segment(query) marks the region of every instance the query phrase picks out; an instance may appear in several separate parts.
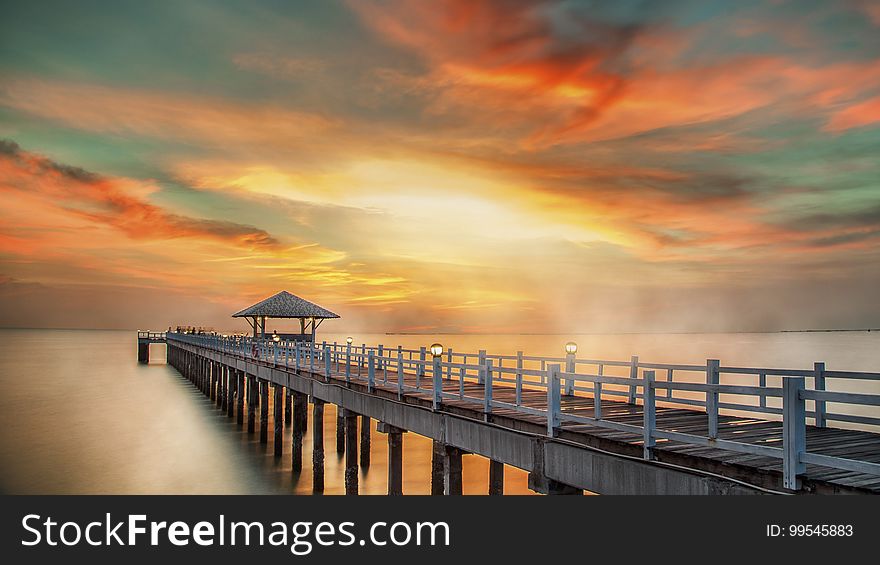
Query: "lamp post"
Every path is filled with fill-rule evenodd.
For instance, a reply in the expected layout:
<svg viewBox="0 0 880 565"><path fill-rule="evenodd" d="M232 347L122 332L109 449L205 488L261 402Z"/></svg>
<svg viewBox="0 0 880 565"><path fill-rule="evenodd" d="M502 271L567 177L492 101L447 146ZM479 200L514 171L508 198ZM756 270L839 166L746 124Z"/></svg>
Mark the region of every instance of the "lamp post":
<svg viewBox="0 0 880 565"><path fill-rule="evenodd" d="M433 400L432 405L434 410L439 409L441 403L442 383L442 377L441 358L443 351L443 346L438 343L433 343L429 349L432 356L433 364Z"/></svg>
<svg viewBox="0 0 880 565"><path fill-rule="evenodd" d="M575 372L575 357L578 347L576 343L572 341L565 344L566 362L565 372L570 374ZM570 395L574 395L574 380L570 376L566 381L565 394Z"/></svg>

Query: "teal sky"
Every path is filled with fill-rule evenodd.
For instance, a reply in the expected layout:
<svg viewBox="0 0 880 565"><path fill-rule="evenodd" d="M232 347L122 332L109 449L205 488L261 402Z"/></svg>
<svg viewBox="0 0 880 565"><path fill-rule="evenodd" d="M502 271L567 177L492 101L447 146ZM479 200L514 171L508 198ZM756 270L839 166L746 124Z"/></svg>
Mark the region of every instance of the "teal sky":
<svg viewBox="0 0 880 565"><path fill-rule="evenodd" d="M125 327L195 323L228 326L228 312L284 288L339 312L350 327L374 330L465 331L588 331L727 330L880 326L880 43L880 2L868 0L759 2L387 1L5 2L0 32L0 325Z"/></svg>

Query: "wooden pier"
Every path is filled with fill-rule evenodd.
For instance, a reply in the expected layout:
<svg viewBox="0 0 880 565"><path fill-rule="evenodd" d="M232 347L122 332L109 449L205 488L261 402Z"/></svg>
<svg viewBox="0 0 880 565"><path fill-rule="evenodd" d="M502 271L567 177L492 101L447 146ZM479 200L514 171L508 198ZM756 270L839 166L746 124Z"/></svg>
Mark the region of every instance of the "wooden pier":
<svg viewBox="0 0 880 565"><path fill-rule="evenodd" d="M529 488L548 494L594 493L605 494L880 493L880 434L868 430L880 428L880 394L831 391L831 383L877 383L880 373L830 371L821 362L806 370L728 367L713 359L702 365L680 365L577 358L574 352L558 358L501 355L421 350L251 338L169 333L161 337L167 342L167 361L209 396L226 399L217 406L243 425L246 410L249 431L254 432L258 417L262 438L267 437L269 388L274 389L274 445L281 446L282 398L292 396L291 435L294 471L302 469L302 444L309 399L313 405L315 492L323 490L323 404L337 405L337 451L346 453L345 492L357 494L358 465L369 464L369 433L358 438L358 418L367 430L374 419L389 441L388 494L401 494L403 433L410 431L435 440L431 491L436 494L461 493L461 456L474 453L490 459L489 494L503 493L503 465L512 465L529 472ZM831 427L832 422L865 429Z"/></svg>

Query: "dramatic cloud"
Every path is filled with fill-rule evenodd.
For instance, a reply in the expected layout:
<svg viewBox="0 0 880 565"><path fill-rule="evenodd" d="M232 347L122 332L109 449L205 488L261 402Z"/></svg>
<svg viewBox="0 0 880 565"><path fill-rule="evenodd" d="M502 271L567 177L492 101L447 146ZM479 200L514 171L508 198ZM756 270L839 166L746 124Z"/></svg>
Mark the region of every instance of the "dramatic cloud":
<svg viewBox="0 0 880 565"><path fill-rule="evenodd" d="M184 6L153 4L135 13L123 7L94 19L87 8L38 3L12 6L0 25L4 43L16 48L0 50L0 135L20 143L0 142L0 282L6 304L20 291L45 304L88 295L104 306L94 324L119 325L97 288L120 303L139 289L175 293L174 321L228 311L285 287L340 312L349 328L420 331L617 331L681 329L768 329L801 325L862 325L878 313L862 305L880 281L880 46L876 2L735 2L684 0L644 3L550 0L330 1L308 6L252 3L234 8L196 0ZM38 34L8 22L41 22ZM27 308L16 307L16 320L28 318ZM162 32L174 20L176 33Z"/></svg>

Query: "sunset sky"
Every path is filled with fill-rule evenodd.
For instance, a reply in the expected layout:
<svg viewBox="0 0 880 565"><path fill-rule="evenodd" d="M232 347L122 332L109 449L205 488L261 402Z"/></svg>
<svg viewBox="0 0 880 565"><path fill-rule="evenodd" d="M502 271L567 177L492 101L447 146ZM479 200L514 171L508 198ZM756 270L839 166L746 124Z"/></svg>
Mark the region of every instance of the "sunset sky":
<svg viewBox="0 0 880 565"><path fill-rule="evenodd" d="M426 2L353 0L298 2L4 2L0 27L0 326L129 328L192 324L244 330L229 314L284 288L342 315L330 329L442 332L676 331L880 327L880 1L456 1Z"/></svg>

